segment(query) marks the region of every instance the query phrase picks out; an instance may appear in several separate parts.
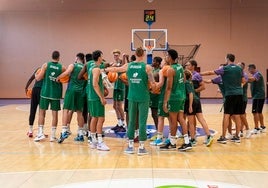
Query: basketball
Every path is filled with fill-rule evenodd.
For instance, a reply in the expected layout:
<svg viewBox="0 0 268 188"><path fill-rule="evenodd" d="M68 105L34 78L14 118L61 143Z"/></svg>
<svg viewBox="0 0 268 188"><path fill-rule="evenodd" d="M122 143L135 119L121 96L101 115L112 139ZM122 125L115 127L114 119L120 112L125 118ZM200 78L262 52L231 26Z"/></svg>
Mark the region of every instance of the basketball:
<svg viewBox="0 0 268 188"><path fill-rule="evenodd" d="M104 97L107 97L109 95L109 91L105 86L104 88Z"/></svg>
<svg viewBox="0 0 268 188"><path fill-rule="evenodd" d="M32 94L32 89L28 89L26 93L26 96L29 98L31 98Z"/></svg>
<svg viewBox="0 0 268 188"><path fill-rule="evenodd" d="M41 72L41 68L38 68L36 72L35 71L35 76L36 76Z"/></svg>
<svg viewBox="0 0 268 188"><path fill-rule="evenodd" d="M155 88L151 88L151 93L156 94L160 94L161 92L160 88L156 87Z"/></svg>
<svg viewBox="0 0 268 188"><path fill-rule="evenodd" d="M118 73L116 72L109 72L107 76L108 76L108 79L111 83L115 82L118 78Z"/></svg>
<svg viewBox="0 0 268 188"><path fill-rule="evenodd" d="M162 68L162 70L164 77L167 77L167 70L171 67L168 65L164 65Z"/></svg>
<svg viewBox="0 0 268 188"><path fill-rule="evenodd" d="M88 80L88 75L86 71L83 76L84 79L87 80Z"/></svg>
<svg viewBox="0 0 268 188"><path fill-rule="evenodd" d="M63 77L58 80L62 83L68 83L69 81L69 75L67 75Z"/></svg>
<svg viewBox="0 0 268 188"><path fill-rule="evenodd" d="M120 76L120 79L125 82L129 81L128 80L128 78L126 74L126 73L122 73Z"/></svg>
<svg viewBox="0 0 268 188"><path fill-rule="evenodd" d="M39 74L41 72L41 68L38 68L36 72L36 74Z"/></svg>

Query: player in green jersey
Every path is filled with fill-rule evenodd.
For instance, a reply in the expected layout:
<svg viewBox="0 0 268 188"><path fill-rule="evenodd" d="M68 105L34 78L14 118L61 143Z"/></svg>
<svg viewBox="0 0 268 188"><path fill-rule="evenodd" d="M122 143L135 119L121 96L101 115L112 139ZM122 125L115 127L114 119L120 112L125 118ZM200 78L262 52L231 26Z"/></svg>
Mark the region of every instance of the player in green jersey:
<svg viewBox="0 0 268 188"><path fill-rule="evenodd" d="M152 118L153 118L156 129L157 131L158 121L158 105L160 93L160 89L158 93L158 91L151 91L150 94L150 106ZM157 56L153 58L152 69L152 73L153 71L154 78L156 82L159 82L159 75L160 67L162 60L162 58Z"/></svg>
<svg viewBox="0 0 268 188"><path fill-rule="evenodd" d="M139 128L139 142L138 155L145 155L149 152L145 149L144 144L147 138L146 129L149 107L150 98L149 93L149 88L148 83L155 89L155 84L152 72L152 66L145 64L143 59L144 57L144 51L141 47L136 49L135 53L136 57L136 61L126 64L121 67L110 67L104 71L113 72L126 72L127 74L129 86L128 98L129 104L128 108L129 114L129 121L127 133L129 141L128 146L125 151L125 153L131 154L135 153L134 146L134 135L136 124L137 114L138 112Z"/></svg>
<svg viewBox="0 0 268 188"><path fill-rule="evenodd" d="M91 66L94 66L95 64L93 59L92 54L86 54L86 62L84 66L81 70L78 76L78 79L86 80L86 81L84 89L85 97L85 103L83 111L84 121L84 127L85 135L87 135L88 139L88 141L91 145L92 141L90 128L91 118L90 111L88 103L89 103L87 95L88 95L88 71L90 70ZM106 85L104 80L106 75L102 72L102 77L104 84L104 90L107 92L105 93L109 93L109 92ZM99 67L102 69L110 65L108 64L103 61L102 62Z"/></svg>
<svg viewBox="0 0 268 188"><path fill-rule="evenodd" d="M177 120L180 124L182 126L182 130L184 139L184 144L178 148L180 151L184 151L192 149L192 146L189 140L188 129L184 117L184 107L186 96L185 89L184 76L184 72L183 68L180 64L176 63L176 59L178 58L178 54L176 50L170 49L167 54L166 61L170 63L170 67L167 71L167 84L164 98L163 107L164 111L169 113L170 139L168 142L165 142L165 145L160 148L175 149L176 147L176 141L177 125L178 127Z"/></svg>
<svg viewBox="0 0 268 188"><path fill-rule="evenodd" d="M266 131L266 127L264 125L264 119L262 111L263 109L265 98L265 94L264 79L261 73L257 70L255 65L254 64L250 64L249 66L248 64L248 71L249 71L251 75L249 78L251 93L253 101L252 107L252 111L254 119L255 128L254 129L254 133L256 134L260 132L264 132ZM260 123L260 127L259 125Z"/></svg>
<svg viewBox="0 0 268 188"><path fill-rule="evenodd" d="M164 59L163 64L163 65L160 71L159 72L159 81L157 84L157 88L160 88L160 92L158 100L158 109L157 113L158 119L157 132L156 139L150 143L151 145L160 146L164 144L163 136L164 124L164 119L167 118L168 118L169 114L163 111L163 103L166 87L167 76L166 74L168 67L169 69L169 65ZM169 141L169 138L166 140ZM161 148L164 149L166 148Z"/></svg>
<svg viewBox="0 0 268 188"><path fill-rule="evenodd" d="M209 146L212 144L213 138L211 134L210 136L210 132L207 124L203 116L203 114L201 108L201 104L200 99L196 92L195 93L194 85L192 81L192 72L186 69L184 72L185 74L186 80L185 84L186 94L186 99L184 112L186 115L189 123L189 127L191 139L190 141L192 145L196 145L195 136L196 129L195 124L195 116L201 124L203 128L205 133L207 136L204 142L207 145L205 146Z"/></svg>
<svg viewBox="0 0 268 188"><path fill-rule="evenodd" d="M88 72L88 105L90 114L92 118L91 119L90 127L92 142L90 146L93 149L97 148L98 150L105 151L110 151L109 147L105 144L103 140L102 135L103 124L105 120L105 110L106 100L104 96L104 88L103 81L101 73L100 66L103 60L102 53L100 50L95 50L92 54L94 62L94 65L88 67L87 74Z"/></svg>
<svg viewBox="0 0 268 188"><path fill-rule="evenodd" d="M75 112L77 113L78 133L76 139L75 137L75 141L84 141L83 133L83 129L84 121L82 113L84 104L84 90L85 80L80 80L78 79L78 75L83 67L84 65L84 54L79 52L76 56L76 61L68 66L67 70L57 77L57 81L66 76L69 75L70 79L69 80L68 86L65 94L63 107L62 126L62 130L60 138L57 143L62 143L68 136L68 128L67 124L69 120L70 123L71 117L69 117L69 111Z"/></svg>
<svg viewBox="0 0 268 188"><path fill-rule="evenodd" d="M248 87L248 74L244 71L245 67L245 63L244 62L240 62L236 64L242 68L245 81L243 85L243 114L240 116L241 120L241 126L240 137L242 137L244 136L243 132L244 126L246 130L245 138L249 138L251 137L251 133L248 122L246 116L246 110L248 99L247 93Z"/></svg>
<svg viewBox="0 0 268 188"><path fill-rule="evenodd" d="M196 117L199 122L203 128L207 136L205 142L207 146L210 146L213 140L213 138L210 134L210 132L207 124L202 112L202 108L200 98L200 92L204 90L205 88L203 80L201 75L196 71L197 67L197 63L195 60L191 60L185 64L186 70L189 70L191 74L189 75L188 71L184 72L188 75L188 80L186 77L186 85L188 88L186 87L186 90L191 88L189 88L192 84L194 88L194 96L195 98L193 102L193 111L192 113L188 113L187 109L185 109L187 114L191 116L191 119L194 114L193 118L194 132L193 131L193 136L191 132L191 141L192 145L196 145ZM186 103L186 105L189 104L190 103ZM191 84L188 83L190 82Z"/></svg>
<svg viewBox="0 0 268 188"><path fill-rule="evenodd" d="M126 127L124 121L124 114L123 105L125 90L125 84L120 80L122 79L118 79L114 82L113 97L113 107L115 111L118 122L116 126L111 129L112 130L115 132L126 132ZM123 66L125 62L121 59L120 58L121 53L120 50L116 49L114 51L113 49L114 62L110 65L113 67L118 67ZM118 76L119 78L121 73L118 73Z"/></svg>
<svg viewBox="0 0 268 188"><path fill-rule="evenodd" d="M50 105L50 109L52 110L52 132L50 137L50 141L56 141L56 130L58 122L58 111L61 109L60 104L60 100L62 97L62 83L56 81L56 79L61 73L65 71L65 69L59 61L60 59L60 54L57 50L52 53L52 61L44 64L42 65L40 73L36 75L36 80L40 80L43 79L43 83L41 91L41 95L39 110L38 130L38 134L35 138L34 141L39 141L44 139L45 137L44 132L43 134L43 129L45 121L46 110L48 110L48 106Z"/></svg>
<svg viewBox="0 0 268 188"><path fill-rule="evenodd" d="M236 57L232 54L227 54L225 58L225 60L227 65L225 66L221 66L217 69L213 71L208 71L201 74L204 75L221 75L224 88L224 94L225 98L224 105L224 109L223 122L222 133L221 137L216 141L223 144L227 143L226 135L226 131L229 125L231 115L234 119L236 127L236 131L235 136L230 140L236 143L240 143L240 140L239 133L241 129L241 120L240 115L244 114L243 113L243 91L242 84L246 82L245 81L243 73L242 68L234 63Z"/></svg>

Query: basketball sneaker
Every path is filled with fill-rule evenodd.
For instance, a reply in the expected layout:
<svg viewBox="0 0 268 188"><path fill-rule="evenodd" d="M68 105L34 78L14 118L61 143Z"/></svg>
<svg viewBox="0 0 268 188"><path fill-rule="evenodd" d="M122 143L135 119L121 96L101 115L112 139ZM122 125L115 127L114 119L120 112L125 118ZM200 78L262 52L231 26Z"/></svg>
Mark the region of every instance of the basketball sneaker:
<svg viewBox="0 0 268 188"><path fill-rule="evenodd" d="M65 131L69 134L67 135L71 135L73 133L69 130Z"/></svg>
<svg viewBox="0 0 268 188"><path fill-rule="evenodd" d="M265 133L266 131L266 127L262 125L261 127L260 125L260 131L261 133Z"/></svg>
<svg viewBox="0 0 268 188"><path fill-rule="evenodd" d="M211 135L207 137L206 145L207 147L211 146L211 145L213 141L213 135L212 137Z"/></svg>
<svg viewBox="0 0 268 188"><path fill-rule="evenodd" d="M33 136L33 133L31 132L27 132L27 136L30 138L34 137Z"/></svg>
<svg viewBox="0 0 268 188"><path fill-rule="evenodd" d="M217 138L217 142L222 144L226 144L227 143L227 139L226 138L221 136L218 140Z"/></svg>
<svg viewBox="0 0 268 188"><path fill-rule="evenodd" d="M97 150L105 151L109 151L111 149L103 142L99 143L97 145Z"/></svg>
<svg viewBox="0 0 268 188"><path fill-rule="evenodd" d="M67 131L63 132L65 133L61 133L61 135L59 139L58 138L58 143L62 143L66 138L68 138L69 135Z"/></svg>
<svg viewBox="0 0 268 188"><path fill-rule="evenodd" d="M246 134L245 138L249 139L250 138L252 134L250 130L246 130Z"/></svg>
<svg viewBox="0 0 268 188"><path fill-rule="evenodd" d="M253 134L259 134L261 132L260 128L254 128L253 130Z"/></svg>
<svg viewBox="0 0 268 188"><path fill-rule="evenodd" d="M139 148L137 154L141 156L142 155L148 155L149 154L147 150L144 148Z"/></svg>
<svg viewBox="0 0 268 188"><path fill-rule="evenodd" d="M80 142L84 142L84 136L82 135L79 136L78 134L77 137L74 138L74 141Z"/></svg>
<svg viewBox="0 0 268 188"><path fill-rule="evenodd" d="M231 139L231 141L236 143L240 143L240 138L235 136Z"/></svg>
<svg viewBox="0 0 268 188"><path fill-rule="evenodd" d="M197 143L196 139L191 139L190 142L192 146L196 146L197 144Z"/></svg>
<svg viewBox="0 0 268 188"><path fill-rule="evenodd" d="M191 143L187 144L183 143L185 144L181 144L183 145L177 149L180 151L185 151L193 149L192 148L192 147Z"/></svg>
<svg viewBox="0 0 268 188"><path fill-rule="evenodd" d="M91 150L92 149L96 149L97 148L97 144L99 143L96 142L91 142L90 145Z"/></svg>
<svg viewBox="0 0 268 188"><path fill-rule="evenodd" d="M35 143L36 142L38 142L44 139L45 139L45 135L44 134L40 134L38 135L34 138Z"/></svg>
<svg viewBox="0 0 268 188"><path fill-rule="evenodd" d="M151 141L155 141L157 138L157 134L156 134L150 138Z"/></svg>
<svg viewBox="0 0 268 188"><path fill-rule="evenodd" d="M124 151L124 153L130 154L134 154L135 152L134 147L130 147L128 146Z"/></svg>
<svg viewBox="0 0 268 188"><path fill-rule="evenodd" d="M164 143L162 138L158 139L157 139L151 142L150 145L156 146L160 146L164 144Z"/></svg>
<svg viewBox="0 0 268 188"><path fill-rule="evenodd" d="M170 140L168 139L167 139L162 147L161 145L159 149L162 150L175 150L176 148L176 144L171 144Z"/></svg>
<svg viewBox="0 0 268 188"><path fill-rule="evenodd" d="M111 129L111 130L116 131L120 126L118 124L112 128Z"/></svg>
<svg viewBox="0 0 268 188"><path fill-rule="evenodd" d="M126 128L122 126L119 126L118 128L113 131L116 133L122 133L126 132Z"/></svg>
<svg viewBox="0 0 268 188"><path fill-rule="evenodd" d="M92 143L92 138L89 134L88 138L88 142L89 144Z"/></svg>

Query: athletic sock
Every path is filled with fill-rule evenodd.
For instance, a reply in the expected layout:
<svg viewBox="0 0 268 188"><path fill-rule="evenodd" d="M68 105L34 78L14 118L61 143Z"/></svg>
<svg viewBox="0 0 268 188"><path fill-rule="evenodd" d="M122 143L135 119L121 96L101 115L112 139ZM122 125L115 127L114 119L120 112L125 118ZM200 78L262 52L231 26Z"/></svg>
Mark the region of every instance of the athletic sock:
<svg viewBox="0 0 268 188"><path fill-rule="evenodd" d="M172 145L176 144L176 136L170 136L170 142Z"/></svg>
<svg viewBox="0 0 268 188"><path fill-rule="evenodd" d="M122 126L125 127L124 119L121 119Z"/></svg>
<svg viewBox="0 0 268 188"><path fill-rule="evenodd" d="M87 128L88 130L87 123L84 123L83 128L86 132Z"/></svg>
<svg viewBox="0 0 268 188"><path fill-rule="evenodd" d="M188 134L184 134L186 135L183 135L185 144L189 144L189 139Z"/></svg>
<svg viewBox="0 0 268 188"><path fill-rule="evenodd" d="M44 125L39 125L38 128L38 135L42 135L43 133L43 129Z"/></svg>
<svg viewBox="0 0 268 188"><path fill-rule="evenodd" d="M67 130L70 131L70 124L65 125L67 126Z"/></svg>
<svg viewBox="0 0 268 188"><path fill-rule="evenodd" d="M78 131L78 135L81 136L83 136L83 128L81 128L79 127Z"/></svg>
<svg viewBox="0 0 268 188"><path fill-rule="evenodd" d="M129 140L128 146L131 148L134 147L134 140Z"/></svg>
<svg viewBox="0 0 268 188"><path fill-rule="evenodd" d="M51 131L51 137L56 137L56 129L57 127L56 126L52 126Z"/></svg>
<svg viewBox="0 0 268 188"><path fill-rule="evenodd" d="M97 134L98 144L99 142L99 144L103 142L102 134Z"/></svg>
<svg viewBox="0 0 268 188"><path fill-rule="evenodd" d="M33 131L33 125L29 125L29 133L32 133Z"/></svg>
<svg viewBox="0 0 268 188"><path fill-rule="evenodd" d="M144 141L139 141L139 149L144 149Z"/></svg>
<svg viewBox="0 0 268 188"><path fill-rule="evenodd" d="M62 126L62 133L67 132L69 130L68 127L69 126Z"/></svg>
<svg viewBox="0 0 268 188"><path fill-rule="evenodd" d="M122 126L122 124L121 119L118 119L118 125L121 126Z"/></svg>
<svg viewBox="0 0 268 188"><path fill-rule="evenodd" d="M95 143L97 142L96 133L92 133L91 131L91 135L90 133L92 140L92 142Z"/></svg>

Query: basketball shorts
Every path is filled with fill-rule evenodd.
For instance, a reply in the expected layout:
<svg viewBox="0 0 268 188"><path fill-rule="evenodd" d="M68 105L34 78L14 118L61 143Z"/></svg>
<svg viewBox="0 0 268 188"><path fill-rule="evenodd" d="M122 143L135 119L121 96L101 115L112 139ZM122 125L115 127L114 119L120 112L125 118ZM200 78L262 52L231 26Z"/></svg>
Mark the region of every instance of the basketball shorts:
<svg viewBox="0 0 268 188"><path fill-rule="evenodd" d="M162 101L158 103L158 116L164 117L168 117L170 115L168 113L164 112L163 107L163 101Z"/></svg>
<svg viewBox="0 0 268 188"><path fill-rule="evenodd" d="M181 100L175 101L168 101L168 108L169 112L184 112L185 99Z"/></svg>
<svg viewBox="0 0 268 188"><path fill-rule="evenodd" d="M185 101L184 112L186 115L196 115L198 113L202 113L202 109L200 100L194 99L193 102L192 106L192 110L193 110L191 114L189 111L189 101L187 100Z"/></svg>
<svg viewBox="0 0 268 188"><path fill-rule="evenodd" d="M253 99L252 108L252 113L262 113L263 108L265 99Z"/></svg>
<svg viewBox="0 0 268 188"><path fill-rule="evenodd" d="M241 95L231 95L229 96L225 96L224 109L224 114L236 115L240 115L243 114L243 96Z"/></svg>
<svg viewBox="0 0 268 188"><path fill-rule="evenodd" d="M57 111L61 110L60 101L61 100L54 100L41 97L40 100L40 109L47 110L48 110L49 105L50 105L50 109L53 111Z"/></svg>
<svg viewBox="0 0 268 188"><path fill-rule="evenodd" d="M150 95L150 107L153 108L158 108L159 99L159 95Z"/></svg>
<svg viewBox="0 0 268 188"><path fill-rule="evenodd" d="M113 94L113 100L116 101L123 101L124 99L124 90L114 89Z"/></svg>
<svg viewBox="0 0 268 188"><path fill-rule="evenodd" d="M246 113L247 101L243 101L242 111L244 115Z"/></svg>
<svg viewBox="0 0 268 188"><path fill-rule="evenodd" d="M81 91L76 91L70 90L66 90L65 96L64 99L63 109L66 109L74 111L83 111L84 103L84 98L85 100L84 93Z"/></svg>
<svg viewBox="0 0 268 188"><path fill-rule="evenodd" d="M105 117L105 109L104 105L102 105L100 100L96 100L98 101L88 101L88 106L89 112L92 117Z"/></svg>

